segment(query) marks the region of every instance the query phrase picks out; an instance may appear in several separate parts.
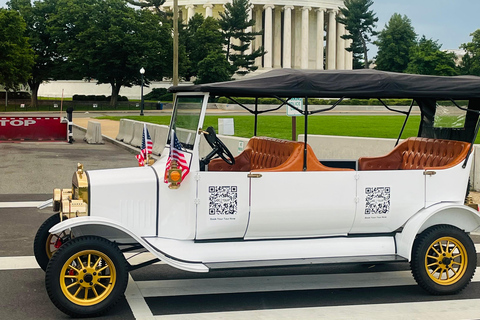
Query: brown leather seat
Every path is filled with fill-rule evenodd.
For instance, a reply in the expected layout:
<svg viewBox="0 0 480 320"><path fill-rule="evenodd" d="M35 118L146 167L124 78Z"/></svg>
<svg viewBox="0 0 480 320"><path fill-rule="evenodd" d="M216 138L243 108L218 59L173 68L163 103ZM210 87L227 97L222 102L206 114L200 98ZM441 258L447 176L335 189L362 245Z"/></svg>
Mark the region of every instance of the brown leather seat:
<svg viewBox="0 0 480 320"><path fill-rule="evenodd" d="M265 137L252 137L243 152L235 158L235 165L229 165L220 159L215 159L210 162L209 167L209 171L263 171L303 171L303 163L304 143ZM342 171L351 169L344 169L330 168L323 165L319 162L310 146L307 144L307 171Z"/></svg>
<svg viewBox="0 0 480 320"><path fill-rule="evenodd" d="M359 170L404 170L427 169L443 169L452 167L464 160L470 147L470 143L458 141L412 137L404 141L398 145L387 155L380 157L363 157L358 160L358 164Z"/></svg>

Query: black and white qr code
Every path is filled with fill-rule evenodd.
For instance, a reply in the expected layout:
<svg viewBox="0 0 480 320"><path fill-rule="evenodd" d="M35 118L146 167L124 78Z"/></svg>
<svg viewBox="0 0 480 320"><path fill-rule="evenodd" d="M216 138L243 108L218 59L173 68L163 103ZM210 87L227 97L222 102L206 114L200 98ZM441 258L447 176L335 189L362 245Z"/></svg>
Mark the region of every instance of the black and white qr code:
<svg viewBox="0 0 480 320"><path fill-rule="evenodd" d="M365 187L366 202L365 213L366 215L375 214L387 214L390 210L390 187Z"/></svg>
<svg viewBox="0 0 480 320"><path fill-rule="evenodd" d="M209 186L209 215L233 215L237 214L237 186Z"/></svg>

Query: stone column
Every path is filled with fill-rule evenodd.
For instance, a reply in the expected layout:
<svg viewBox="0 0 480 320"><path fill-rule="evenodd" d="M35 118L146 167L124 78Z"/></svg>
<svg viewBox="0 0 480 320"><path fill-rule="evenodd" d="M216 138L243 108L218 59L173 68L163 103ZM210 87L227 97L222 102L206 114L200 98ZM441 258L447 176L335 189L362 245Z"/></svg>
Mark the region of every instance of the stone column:
<svg viewBox="0 0 480 320"><path fill-rule="evenodd" d="M336 10L329 9L328 13L329 17L327 33L327 69L330 70L334 70L336 67L336 20L335 18L336 14Z"/></svg>
<svg viewBox="0 0 480 320"><path fill-rule="evenodd" d="M353 68L353 52L346 51L345 56L345 69L348 70L352 70ZM353 41L352 39L348 39L345 44L346 48L350 47L350 46ZM348 32L347 30L346 32Z"/></svg>
<svg viewBox="0 0 480 320"><path fill-rule="evenodd" d="M309 55L308 56L309 50L309 11L312 9L309 7L302 7L302 17L301 32L302 36L301 45L301 69L308 69Z"/></svg>
<svg viewBox="0 0 480 320"><path fill-rule="evenodd" d="M272 68L273 48L273 19L272 15L274 7L274 5L268 4L263 7L265 11L265 16L264 39L264 44L266 53L264 56L264 68L268 69Z"/></svg>
<svg viewBox="0 0 480 320"><path fill-rule="evenodd" d="M258 6L255 11L255 31L257 32L262 31L262 26L263 14L262 7ZM257 35L255 39L255 44L254 48L255 50L261 47L262 45L262 35ZM255 59L255 65L259 67L262 67L262 57L259 57Z"/></svg>
<svg viewBox="0 0 480 320"><path fill-rule="evenodd" d="M340 37L345 34L345 25L338 22L337 23L337 35L336 56L337 54L336 61L336 69L340 70L344 70L345 68L345 40Z"/></svg>
<svg viewBox="0 0 480 320"><path fill-rule="evenodd" d="M285 6L283 7L284 13L284 29L283 52L283 68L291 68L291 56L292 52L291 45L292 33L291 35L292 29L291 31L292 22L291 18L292 10L295 8L292 6Z"/></svg>
<svg viewBox="0 0 480 320"><path fill-rule="evenodd" d="M193 16L194 16L195 12L195 6L191 4L190 5L186 5L185 7L187 10L187 18L186 22L188 25L188 23Z"/></svg>
<svg viewBox="0 0 480 320"><path fill-rule="evenodd" d="M207 3L208 4L204 4L203 6L205 9L205 17L212 17L213 15L213 4Z"/></svg>
<svg viewBox="0 0 480 320"><path fill-rule="evenodd" d="M325 24L324 17L325 9L321 8L320 8L316 10L317 14L317 29L316 27L317 34L317 38L316 59L316 69L321 70L325 69L324 68L324 22Z"/></svg>
<svg viewBox="0 0 480 320"><path fill-rule="evenodd" d="M277 6L274 11L274 16L273 39L273 64L274 68L280 68L281 66L281 59L282 49L281 45L282 41L281 36L281 31L282 27L281 22L281 8Z"/></svg>
<svg viewBox="0 0 480 320"><path fill-rule="evenodd" d="M247 16L248 21L252 20L253 14L253 5L249 5L251 6L248 9ZM245 52L247 55L252 53L253 51L254 42L253 40L250 44L250 45L246 51ZM247 27L246 30L247 34L248 33L252 32L252 27Z"/></svg>

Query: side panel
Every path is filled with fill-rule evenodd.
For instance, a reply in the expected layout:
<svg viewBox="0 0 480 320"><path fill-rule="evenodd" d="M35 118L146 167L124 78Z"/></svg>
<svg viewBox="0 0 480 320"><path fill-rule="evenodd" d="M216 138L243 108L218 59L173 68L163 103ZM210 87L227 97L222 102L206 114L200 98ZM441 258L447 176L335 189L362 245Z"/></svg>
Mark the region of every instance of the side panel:
<svg viewBox="0 0 480 320"><path fill-rule="evenodd" d="M247 228L249 209L249 180L247 177L248 172L200 172L198 183L197 226L196 239L240 238L244 237Z"/></svg>
<svg viewBox="0 0 480 320"><path fill-rule="evenodd" d="M355 171L339 171L337 172L255 172L262 174L261 178L251 178L251 206L250 219L246 236L247 239L264 238L309 237L347 234L352 225L355 212Z"/></svg>
<svg viewBox="0 0 480 320"><path fill-rule="evenodd" d="M358 172L358 186L357 190L358 202L357 210L353 227L350 233L369 233L392 232L400 227L412 216L424 207L425 195L425 177L422 170L393 170L391 171L362 171Z"/></svg>
<svg viewBox="0 0 480 320"><path fill-rule="evenodd" d="M143 236L150 236L156 234L157 203L157 178L151 167L140 167L136 168L130 168L88 171L90 187L90 216L103 217L116 221L136 234Z"/></svg>
<svg viewBox="0 0 480 320"><path fill-rule="evenodd" d="M427 207L436 203L450 201L459 204L463 204L465 199L470 170L472 164L473 154L469 158L466 168L462 168L463 161L455 167L441 170L427 170L432 171L436 174L426 176L426 205Z"/></svg>

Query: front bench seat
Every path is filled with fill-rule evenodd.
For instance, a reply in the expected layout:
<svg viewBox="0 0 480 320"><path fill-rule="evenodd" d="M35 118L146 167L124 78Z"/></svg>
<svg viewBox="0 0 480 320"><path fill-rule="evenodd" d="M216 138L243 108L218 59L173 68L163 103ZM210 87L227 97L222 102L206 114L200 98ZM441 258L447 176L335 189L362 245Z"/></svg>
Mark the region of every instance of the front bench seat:
<svg viewBox="0 0 480 320"><path fill-rule="evenodd" d="M265 137L252 137L243 152L235 158L235 165L229 165L220 159L215 159L210 162L209 167L209 171L234 171L247 172L251 171L260 172L303 171L303 163L304 143L280 139ZM316 157L311 147L307 144L307 171L348 171L353 169L344 169L327 167L321 164Z"/></svg>
<svg viewBox="0 0 480 320"><path fill-rule="evenodd" d="M414 137L407 139L395 147L391 152L384 156L378 157L363 157L358 160L358 166L360 171L375 170L395 170L444 169L454 167L465 159L468 153L470 147L470 143L460 141L437 139Z"/></svg>

